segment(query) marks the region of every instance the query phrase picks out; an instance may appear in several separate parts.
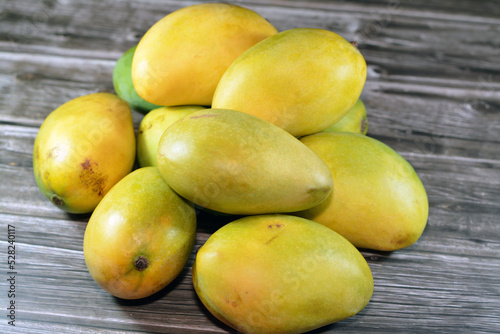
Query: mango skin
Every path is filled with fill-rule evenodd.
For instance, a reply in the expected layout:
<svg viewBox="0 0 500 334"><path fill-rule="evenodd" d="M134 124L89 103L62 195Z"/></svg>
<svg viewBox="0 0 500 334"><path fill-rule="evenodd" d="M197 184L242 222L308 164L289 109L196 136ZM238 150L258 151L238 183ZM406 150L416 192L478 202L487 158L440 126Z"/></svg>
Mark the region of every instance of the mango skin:
<svg viewBox="0 0 500 334"><path fill-rule="evenodd" d="M282 128L297 137L315 133L322 131L342 118L358 99L366 81L366 63L360 52L350 43L340 36L327 30L308 28L297 28L283 31L260 42L246 51L232 63L219 82L213 99L212 108L232 109L248 113L262 118Z"/></svg>
<svg viewBox="0 0 500 334"><path fill-rule="evenodd" d="M342 235L357 247L385 251L391 251L407 247L415 243L420 237L427 223L428 215L428 199L424 186L412 166L394 150L376 139L358 134L343 132L324 132L301 138L301 141L315 152L324 160L331 170L334 182L334 192L322 203L316 207L295 214L320 223Z"/></svg>
<svg viewBox="0 0 500 334"><path fill-rule="evenodd" d="M135 137L131 113L128 104L114 94L106 93L96 93L79 97L67 102L49 114L42 124L35 140L33 154L33 166L35 178L40 191L57 207L71 213L88 213L92 211L112 186L129 173L132 169L135 158Z"/></svg>
<svg viewBox="0 0 500 334"><path fill-rule="evenodd" d="M180 106L176 107L161 107L153 110L144 116L139 126L137 137L137 156L138 162L141 167L153 166L157 166L156 156L159 141L162 135L167 128L181 118L195 111L205 109L205 107L199 106Z"/></svg>
<svg viewBox="0 0 500 334"><path fill-rule="evenodd" d="M139 96L152 103L165 106L184 105L201 105L210 106L215 89L224 72L241 53L258 42L277 33L276 28L254 11L236 5L217 3L209 3L188 6L172 12L156 23L148 30L138 44L132 65L132 79Z"/></svg>
<svg viewBox="0 0 500 334"><path fill-rule="evenodd" d="M186 264L193 248L196 234L196 218L194 208L176 194L164 181L155 167L147 167L136 170L125 177L111 189L92 214L85 231L83 248L86 265L91 276L108 293L123 299L137 299L149 296L162 289L178 276Z"/></svg>
<svg viewBox="0 0 500 334"><path fill-rule="evenodd" d="M245 217L227 224L214 233L198 251L192 270L193 286L201 301L214 316L235 329L244 333L301 333L333 323L354 315L363 309L368 303L373 293L373 278L369 266L357 249L344 238L335 232L317 223L297 217L285 215L263 215Z"/></svg>
<svg viewBox="0 0 500 334"><path fill-rule="evenodd" d="M367 117L366 108L362 100L358 99L354 106L349 110L345 116L334 124L323 131L327 131L350 132L357 133L365 135L368 130L368 122Z"/></svg>
<svg viewBox="0 0 500 334"><path fill-rule="evenodd" d="M147 102L138 95L133 85L131 70L132 62L137 46L137 44L124 53L117 61L113 70L113 83L114 89L117 95L128 103L130 107L139 112L145 114L152 110L160 107L161 106Z"/></svg>
<svg viewBox="0 0 500 334"><path fill-rule="evenodd" d="M282 129L257 117L233 110L208 109L195 112L174 123L164 132L158 146L157 161L160 172L170 186L183 197L196 204L214 211L230 214L255 214L298 211L317 205L327 197L331 190L332 179L330 171L321 159L297 139Z"/></svg>

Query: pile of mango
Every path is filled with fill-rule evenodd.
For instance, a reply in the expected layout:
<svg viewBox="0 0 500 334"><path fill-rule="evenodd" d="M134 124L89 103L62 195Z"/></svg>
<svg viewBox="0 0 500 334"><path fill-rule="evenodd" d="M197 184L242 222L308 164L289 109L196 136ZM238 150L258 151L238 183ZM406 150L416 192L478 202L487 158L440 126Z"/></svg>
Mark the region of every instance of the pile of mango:
<svg viewBox="0 0 500 334"><path fill-rule="evenodd" d="M413 245L421 235L428 219L428 201L425 189L411 165L392 148L367 135L366 109L360 98L366 79L366 62L356 46L334 32L310 28L294 28L280 32L257 12L236 5L211 3L188 6L168 14L151 27L136 46L127 51L117 62L112 76L116 94L96 93L76 98L55 109L43 122L35 142L33 156L34 173L40 190L55 206L72 213L92 213L83 240L84 257L91 277L105 290L116 297L128 299L145 298L164 288L181 273L193 251L199 210L205 210L215 220L234 216L234 220L217 229L197 252L192 269L193 286L201 301L216 318L243 333L302 333L353 316L367 305L372 296L374 284L370 268L358 248L392 251ZM136 134L132 123L131 108L145 114Z"/></svg>

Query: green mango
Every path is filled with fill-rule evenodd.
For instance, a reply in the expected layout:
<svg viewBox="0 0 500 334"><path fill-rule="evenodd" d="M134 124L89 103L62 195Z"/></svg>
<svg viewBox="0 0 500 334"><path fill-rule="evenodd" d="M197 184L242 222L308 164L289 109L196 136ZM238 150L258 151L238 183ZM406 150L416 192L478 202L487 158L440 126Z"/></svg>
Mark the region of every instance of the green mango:
<svg viewBox="0 0 500 334"><path fill-rule="evenodd" d="M196 204L218 212L230 214L254 214L299 211L316 205L325 199L330 192L332 183L331 174L324 162L313 152L294 137L282 129L262 119L239 111L218 109L207 109L190 114L170 126L163 134L158 147L157 161L160 172L170 186L180 195Z"/></svg>
<svg viewBox="0 0 500 334"><path fill-rule="evenodd" d="M374 286L372 274L367 262L357 249L343 237L322 225L309 220L287 215L262 215L245 217L226 224L214 233L198 251L192 269L193 286L201 301L212 314L220 320L240 332L273 334L303 333L344 319L355 315L367 305L371 298Z"/></svg>
<svg viewBox="0 0 500 334"><path fill-rule="evenodd" d="M350 132L357 133L365 135L368 130L368 122L367 117L366 108L364 104L361 99L359 99L355 104L347 113L343 118L323 131L331 131Z"/></svg>
<svg viewBox="0 0 500 334"><path fill-rule="evenodd" d="M132 62L137 46L137 44L123 54L117 61L113 70L113 83L116 94L128 103L130 107L139 112L146 115L151 110L161 107L146 101L138 95L132 81L131 70Z"/></svg>
<svg viewBox="0 0 500 334"><path fill-rule="evenodd" d="M50 113L41 126L35 140L33 154L33 167L35 179L40 190L56 207L71 213L90 213L111 188L115 184L132 170L135 158L135 151L136 143L131 112L127 103L115 95L108 93L96 93L78 97L65 103Z"/></svg>
<svg viewBox="0 0 500 334"><path fill-rule="evenodd" d="M333 176L334 191L326 200L317 206L295 214L327 226L342 235L357 247L386 251L391 251L410 246L418 240L426 225L428 217L428 199L424 186L413 168L404 158L391 148L378 140L359 134L343 132L324 132L304 137L299 139L327 163Z"/></svg>
<svg viewBox="0 0 500 334"><path fill-rule="evenodd" d="M85 231L83 248L85 261L90 275L104 290L117 297L125 299L137 299L146 297L162 289L180 274L188 260L194 245L196 233L196 216L193 206L177 195L162 178L155 167L146 167L133 171L113 187L93 212Z"/></svg>
<svg viewBox="0 0 500 334"><path fill-rule="evenodd" d="M281 127L295 136L303 136L321 131L342 118L359 98L366 80L366 62L357 48L340 36L330 31L310 28L297 28L286 30L267 38L248 49L235 60L223 75L217 86L211 108L233 109L255 115Z"/></svg>
<svg viewBox="0 0 500 334"><path fill-rule="evenodd" d="M205 107L199 106L179 106L177 107L161 107L153 110L146 114L142 120L139 127L137 137L137 154L138 162L141 167L153 166L157 167L156 157L158 144L162 135L167 128L181 118L195 111L205 109Z"/></svg>

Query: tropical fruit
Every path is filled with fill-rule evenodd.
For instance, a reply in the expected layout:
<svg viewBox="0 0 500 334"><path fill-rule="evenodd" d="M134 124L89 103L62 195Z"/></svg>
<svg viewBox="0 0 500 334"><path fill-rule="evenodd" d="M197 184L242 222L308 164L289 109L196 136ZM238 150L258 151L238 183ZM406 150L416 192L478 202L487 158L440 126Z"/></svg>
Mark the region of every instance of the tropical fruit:
<svg viewBox="0 0 500 334"><path fill-rule="evenodd" d="M250 9L227 3L203 3L180 8L153 24L137 45L126 51L115 63L112 80L116 95L105 93L90 94L67 102L49 115L41 127L33 147L33 170L39 189L55 206L72 213L91 213L83 239L83 255L91 278L108 293L121 299L140 299L153 295L184 275L191 253L196 257L191 269L194 291L210 313L240 333L290 334L303 333L346 319L363 310L373 295L374 283L371 271L359 248L392 251L410 246L420 238L428 221L429 206L426 191L414 169L400 154L381 142L366 136L368 125L365 105L360 97L367 77L366 63L356 44L333 32L314 28L295 28L280 32L267 20ZM193 250L197 233L197 216L205 233L215 231L195 254ZM135 139L131 108L144 114ZM136 157L140 168L132 172Z"/></svg>
<svg viewBox="0 0 500 334"><path fill-rule="evenodd" d="M344 238L330 229L309 220L287 215L261 215L245 217L229 223L216 231L198 251L192 270L193 284L196 292L203 303L214 316L235 329L244 333L301 333L342 320L359 312L368 304L373 292L373 278L368 264L356 248Z"/></svg>
<svg viewBox="0 0 500 334"><path fill-rule="evenodd" d="M160 139L165 130L172 124L181 118L195 111L205 109L203 106L178 106L176 107L161 107L153 110L146 115L145 115L140 124L137 135L137 154L138 162L141 167L153 166L157 166L156 158L158 145Z"/></svg>
<svg viewBox="0 0 500 334"><path fill-rule="evenodd" d="M368 130L368 122L367 117L366 108L364 104L361 99L358 99L354 106L349 110L345 116L334 124L323 131L331 131L350 132L357 133L365 135Z"/></svg>
<svg viewBox="0 0 500 334"><path fill-rule="evenodd" d="M211 108L232 109L255 115L281 127L295 136L301 136L322 131L343 117L358 99L364 86L366 78L366 63L358 49L339 35L323 29L303 28L295 28L278 33L258 43L246 51L236 59L224 74L217 87Z"/></svg>
<svg viewBox="0 0 500 334"><path fill-rule="evenodd" d="M219 3L208 3L188 6L169 14L154 24L146 33L138 44L132 63L132 77L135 88L140 96L150 103L167 106L182 105L211 105L214 91L222 75L230 65L241 53L258 42L278 32L268 21L252 10L235 5Z"/></svg>
<svg viewBox="0 0 500 334"><path fill-rule="evenodd" d="M134 56L137 45L135 45L123 54L117 61L113 70L113 77L112 75L114 89L117 95L124 100L135 110L145 114L152 110L161 107L146 101L138 95L133 85L131 73L131 69L133 57Z"/></svg>
<svg viewBox="0 0 500 334"><path fill-rule="evenodd" d="M326 200L317 206L298 213L299 216L313 220L329 227L343 236L357 247L386 251L391 251L410 246L418 240L426 226L428 215L428 198L422 182L411 165L400 155L390 147L375 139L358 134L343 132L324 132L300 138L302 142L320 156L329 167L333 178L334 191Z"/></svg>
<svg viewBox="0 0 500 334"><path fill-rule="evenodd" d="M153 294L166 286L181 273L191 253L194 244L196 232L196 218L193 206L181 198L167 185L154 166L136 170L125 177L111 189L92 214L85 231L83 248L86 265L92 277L104 290L117 297L125 299L139 299Z"/></svg>
<svg viewBox="0 0 500 334"><path fill-rule="evenodd" d="M87 213L92 211L112 186L132 170L135 157L135 137L131 113L128 104L114 94L106 93L96 93L76 98L64 104L49 114L43 123L38 133L34 144L33 157L33 168L37 184L42 193L56 206L71 213Z"/></svg>
<svg viewBox="0 0 500 334"><path fill-rule="evenodd" d="M170 186L180 195L198 205L220 212L231 214L255 214L298 211L317 205L327 197L331 190L331 174L324 162L313 152L294 137L282 129L260 118L234 110L208 109L191 113L170 126L163 134L158 147L157 161L160 172Z"/></svg>

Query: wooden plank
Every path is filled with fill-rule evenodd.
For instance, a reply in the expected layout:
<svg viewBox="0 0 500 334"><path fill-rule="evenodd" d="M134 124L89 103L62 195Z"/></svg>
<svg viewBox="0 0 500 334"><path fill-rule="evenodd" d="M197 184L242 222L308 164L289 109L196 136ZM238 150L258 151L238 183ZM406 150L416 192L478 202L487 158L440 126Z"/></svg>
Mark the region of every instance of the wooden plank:
<svg viewBox="0 0 500 334"><path fill-rule="evenodd" d="M190 269L194 251L186 269L172 285L157 295L142 301L123 301L110 296L96 285L87 273L81 250L85 224L70 220L32 219L20 225L19 216L1 214L0 221L18 225L19 273L18 280L25 283L19 285L19 300L26 320L65 323L118 330L134 328L152 331L177 328L201 331L202 327L218 333L223 328L217 321L204 319L207 314L197 300L191 285ZM396 323L393 328L401 330L423 328L446 329L446 324L440 323L441 315L451 317L466 328L488 330L489 326L484 324L499 322L500 318L494 316L497 304L498 289L497 274L500 269L500 262L492 261L493 251L498 254L500 244L496 236L490 236L491 242L483 242L483 248L476 256L470 257L470 247L474 248L474 242L465 240L460 246L464 254L450 253L450 245L446 245L447 239L455 248L457 239L444 237L433 243L425 237L408 249L390 253L383 252L363 251L371 267L376 283L374 296L368 307L357 316L335 325L333 329L341 328L347 332L374 329L384 318ZM197 248L205 241L209 234L201 232L197 240ZM441 250L432 250L427 246L436 247L436 244L443 244ZM130 316L124 319L120 315L124 311ZM478 276L481 280L481 286L477 285ZM5 247L7 243L1 242L0 247ZM428 282L438 276L439 280ZM23 303L24 297L30 303ZM470 310L465 315L464 309ZM471 239L479 239L472 235ZM478 274L470 275L471 271Z"/></svg>
<svg viewBox="0 0 500 334"><path fill-rule="evenodd" d="M423 0L401 1L369 0L343 1L252 0L234 2L258 11L281 30L303 26L329 29L360 43L359 47L368 62L368 79L362 97L367 106L370 125L369 134L394 148L413 165L427 189L430 203L429 222L420 240L414 246L395 252L362 251L375 277L375 294L367 307L356 316L312 332L373 333L401 332L422 333L497 333L500 326L500 224L500 79L499 56L500 4L496 1L447 0L433 3ZM151 24L173 10L202 1L83 1L46 0L39 2L18 0L0 2L0 225L4 231L9 224L16 226L18 257L18 333L236 333L210 315L197 298L192 287L190 271L196 251L215 230L231 218L216 218L200 211L196 244L185 270L174 283L154 296L140 301L125 301L114 298L98 287L87 272L82 253L83 236L89 216L64 213L49 203L38 190L33 176L31 151L38 128L52 110L74 97L98 91L113 91L111 75L116 58L138 41ZM1 321L0 332L11 332L12 327ZM133 111L136 129L143 116ZM8 247L3 236L0 242L1 255ZM0 290L6 292L8 282L1 278ZM7 272L7 263L0 260L0 272Z"/></svg>

